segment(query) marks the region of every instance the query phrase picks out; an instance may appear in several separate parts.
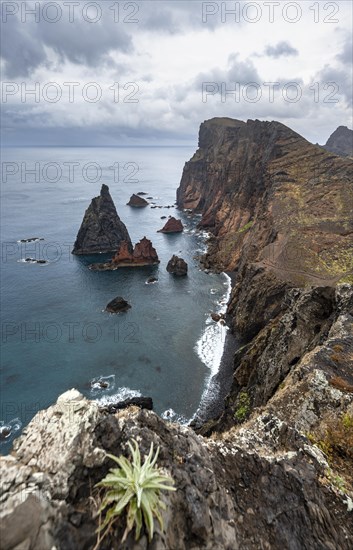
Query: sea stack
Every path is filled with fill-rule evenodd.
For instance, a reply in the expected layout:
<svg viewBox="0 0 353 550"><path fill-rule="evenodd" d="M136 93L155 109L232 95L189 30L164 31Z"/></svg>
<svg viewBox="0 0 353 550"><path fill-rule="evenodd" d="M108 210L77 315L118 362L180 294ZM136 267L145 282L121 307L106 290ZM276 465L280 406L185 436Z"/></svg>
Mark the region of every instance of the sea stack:
<svg viewBox="0 0 353 550"><path fill-rule="evenodd" d="M149 203L143 198L142 197L135 194L133 194L130 198L129 202L126 204L132 207L139 208L148 206Z"/></svg>
<svg viewBox="0 0 353 550"><path fill-rule="evenodd" d="M132 253L133 248L127 228L118 215L107 185L103 184L99 196L92 199L90 206L87 208L73 248L72 253L78 255L86 255L90 254L114 252L118 249L123 241L127 243L128 250Z"/></svg>
<svg viewBox="0 0 353 550"><path fill-rule="evenodd" d="M181 258L175 255L173 255L171 259L169 261L166 268L168 272L176 276L187 276L188 266L184 259Z"/></svg>
<svg viewBox="0 0 353 550"><path fill-rule="evenodd" d="M154 265L159 263L159 259L157 253L150 240L144 237L136 244L132 253L129 253L127 243L122 243L118 251L112 260L112 264L116 266L139 266Z"/></svg>
<svg viewBox="0 0 353 550"><path fill-rule="evenodd" d="M166 223L163 228L158 231L158 232L167 233L175 233L182 232L183 230L183 225L181 221L181 220L171 217Z"/></svg>
<svg viewBox="0 0 353 550"><path fill-rule="evenodd" d="M129 311L127 310L131 308L131 306L125 299L120 296L118 296L108 303L106 307L106 311L112 313L119 313Z"/></svg>
<svg viewBox="0 0 353 550"><path fill-rule="evenodd" d="M92 264L89 268L95 271L100 271L115 270L121 267L139 267L152 265L156 265L160 263L157 253L150 240L144 237L135 246L131 253L127 241L122 241L118 250L110 262Z"/></svg>

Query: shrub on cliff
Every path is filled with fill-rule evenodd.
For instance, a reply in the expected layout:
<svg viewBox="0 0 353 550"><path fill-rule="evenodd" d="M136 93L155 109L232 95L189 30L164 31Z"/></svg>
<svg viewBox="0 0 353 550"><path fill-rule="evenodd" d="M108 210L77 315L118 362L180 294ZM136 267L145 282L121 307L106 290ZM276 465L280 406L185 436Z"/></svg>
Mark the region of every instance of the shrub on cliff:
<svg viewBox="0 0 353 550"><path fill-rule="evenodd" d="M128 445L132 456L132 462L123 456L119 457L110 454L106 455L118 464L119 468L111 469L105 478L96 485L107 489L99 510L100 514L108 508L103 522L99 524L98 533L97 549L103 539L110 530L115 520L126 510L126 528L122 539L122 543L135 525L135 540L139 539L143 523L143 521L147 529L149 540L152 541L154 530L154 515L158 520L163 531L163 522L160 510L166 510L165 504L160 500L160 490L175 491L172 486L174 482L171 477L162 473L160 468L155 467L159 452L159 447L153 457L153 443L151 443L150 452L142 465L141 457L137 442L133 440L134 447L129 441Z"/></svg>

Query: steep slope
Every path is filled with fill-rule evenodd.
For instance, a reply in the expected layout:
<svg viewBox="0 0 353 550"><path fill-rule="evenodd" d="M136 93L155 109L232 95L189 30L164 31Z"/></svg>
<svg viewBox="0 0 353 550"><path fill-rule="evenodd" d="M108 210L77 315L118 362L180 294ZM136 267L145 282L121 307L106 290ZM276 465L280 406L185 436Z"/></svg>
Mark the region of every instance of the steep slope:
<svg viewBox="0 0 353 550"><path fill-rule="evenodd" d="M186 163L177 196L178 206L202 214L200 226L209 230L213 236L204 262L206 267L237 272L234 300L249 302L253 301L252 290L256 291L257 309L254 320L252 315L234 319L235 327L242 332L256 324L263 324L263 316L269 317L272 308L275 312L288 286L334 286L337 282L353 280L353 248L352 244L353 164L351 160L337 157L308 142L298 134L278 122L240 121L229 119L211 119L200 126L199 148L191 160ZM259 302L259 292L263 299L262 308Z"/></svg>
<svg viewBox="0 0 353 550"><path fill-rule="evenodd" d="M345 126L339 126L331 135L324 146L325 149L336 154L343 156L353 157L353 131L349 129Z"/></svg>

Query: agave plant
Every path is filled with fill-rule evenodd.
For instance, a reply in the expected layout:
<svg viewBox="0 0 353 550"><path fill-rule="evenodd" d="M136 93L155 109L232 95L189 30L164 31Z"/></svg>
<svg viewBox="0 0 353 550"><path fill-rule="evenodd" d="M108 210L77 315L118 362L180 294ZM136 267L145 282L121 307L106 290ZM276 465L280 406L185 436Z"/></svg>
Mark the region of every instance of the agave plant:
<svg viewBox="0 0 353 550"><path fill-rule="evenodd" d="M141 464L141 456L136 439L128 443L132 458L132 462L123 456L117 457L108 453L107 456L117 463L120 467L111 469L105 478L96 485L100 487L105 487L107 490L98 513L102 513L107 507L105 518L98 528L98 536L105 530L100 539L101 541L110 529L114 521L127 509L126 520L126 528L122 539L122 543L135 525L135 540L139 539L143 523L143 521L147 529L149 540L152 541L154 530L154 515L158 520L163 531L163 522L160 510L165 510L167 506L160 500L160 490L174 491L174 480L169 476L163 475L160 468L155 467L159 452L159 446L154 455L153 442L151 445L149 453L143 464Z"/></svg>

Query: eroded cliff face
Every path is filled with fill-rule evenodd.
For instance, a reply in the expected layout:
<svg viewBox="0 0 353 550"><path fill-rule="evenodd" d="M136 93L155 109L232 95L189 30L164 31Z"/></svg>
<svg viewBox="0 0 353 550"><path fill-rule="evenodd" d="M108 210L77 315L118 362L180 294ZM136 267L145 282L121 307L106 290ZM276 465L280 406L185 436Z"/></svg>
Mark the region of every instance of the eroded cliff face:
<svg viewBox="0 0 353 550"><path fill-rule="evenodd" d="M353 469L353 410L353 294L352 290L353 256L353 162L325 152L280 123L253 121L244 122L228 119L213 119L201 124L198 151L185 166L178 194L178 206L202 214L200 225L211 232L208 252L203 261L207 268L230 271L233 275L233 287L228 308L228 322L241 343L233 359L233 378L222 416L198 427L200 433L226 432L250 418L250 422L262 411L271 411L294 428L308 434L330 453L331 463L352 491L352 476L346 474ZM340 432L341 443L328 441L323 433ZM341 432L344 417L351 426Z"/></svg>
<svg viewBox="0 0 353 550"><path fill-rule="evenodd" d="M209 229L217 239L212 243L206 264L231 271L257 265L279 275L281 279L301 285L307 282L315 284L331 283L353 269L351 254L352 246L353 222L351 218L353 163L348 159L339 158L308 142L295 132L278 122L242 121L215 118L205 122L200 127L199 148L191 160L186 163L177 196L178 206L202 214L200 226Z"/></svg>
<svg viewBox="0 0 353 550"><path fill-rule="evenodd" d="M353 202L353 162L328 153L319 147L311 144L299 135L278 122L240 121L229 119L211 119L200 126L199 148L192 159L186 163L177 196L178 206L202 214L200 225L211 232L210 245L203 262L208 268L235 272L235 282L230 305L233 329L247 340L254 335L283 309L283 302L286 291L292 287L314 286L319 287L334 286L339 282L353 282L353 223L351 206Z"/></svg>
<svg viewBox="0 0 353 550"><path fill-rule="evenodd" d="M328 466L325 457L306 437L272 414L261 414L244 428L208 439L196 434L190 428L165 422L152 412L132 407L114 414L99 410L96 403L88 401L74 389L59 398L57 403L45 411L39 412L16 442L13 456L0 458L2 478L1 493L1 542L4 550L25 548L29 550L79 550L94 548L98 523L97 508L102 497L95 485L114 463L106 456L106 452L128 456L127 441L135 437L143 454L148 453L151 442L160 447L158 465L174 477L176 492L162 496L167 506L164 516L165 531L161 532L158 523L152 543L148 543L145 532L137 543L132 532L125 543L121 543L125 522L123 515L99 548L107 550L148 549L181 550L257 550L261 548L302 550L307 549L350 550L352 541L350 503L347 495L333 485L322 481Z"/></svg>

